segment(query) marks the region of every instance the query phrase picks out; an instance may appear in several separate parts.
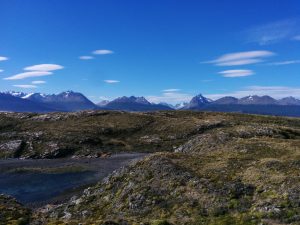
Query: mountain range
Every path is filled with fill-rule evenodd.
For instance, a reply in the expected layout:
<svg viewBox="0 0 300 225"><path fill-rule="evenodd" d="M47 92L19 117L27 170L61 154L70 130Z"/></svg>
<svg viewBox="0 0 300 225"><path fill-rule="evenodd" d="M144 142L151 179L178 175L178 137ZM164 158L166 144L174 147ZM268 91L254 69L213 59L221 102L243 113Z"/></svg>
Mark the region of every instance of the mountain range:
<svg viewBox="0 0 300 225"><path fill-rule="evenodd" d="M157 104L149 102L146 98L133 96L127 97L125 96L117 98L111 101L106 100L95 104L82 94L77 92L69 91L68 91L57 94L51 94L31 93L29 94L21 92L4 92L0 93L0 111L23 112L66 112L86 110L94 110L98 109L109 110L138 111L176 110L193 110L210 111L233 112L274 115L291 116L300 116L300 100L293 97L286 97L278 100L266 95L262 96L252 95L241 98L237 98L230 96L223 97L214 101L200 94L192 98L190 102L184 102L174 106L167 103L161 103Z"/></svg>
<svg viewBox="0 0 300 225"><path fill-rule="evenodd" d="M148 111L167 110L172 110L173 108L168 105L161 103L157 104L153 103L151 103L143 97L138 97L132 96L128 97L124 96L111 101L106 101L105 105L103 101L97 106L103 109L114 110L135 111Z"/></svg>
<svg viewBox="0 0 300 225"><path fill-rule="evenodd" d="M66 91L68 92L63 92L59 94L48 95L39 93L34 93L28 94L20 92L8 92L0 93L0 111L25 112L49 112L60 111L64 112L84 110L91 109L96 109L97 107L96 105L86 98L83 94L70 91Z"/></svg>

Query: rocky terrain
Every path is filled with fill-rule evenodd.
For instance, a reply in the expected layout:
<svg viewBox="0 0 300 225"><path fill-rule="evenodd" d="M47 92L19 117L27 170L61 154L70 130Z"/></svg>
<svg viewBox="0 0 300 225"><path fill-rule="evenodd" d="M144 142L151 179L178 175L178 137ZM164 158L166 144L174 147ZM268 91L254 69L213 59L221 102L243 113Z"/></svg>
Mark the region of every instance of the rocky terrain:
<svg viewBox="0 0 300 225"><path fill-rule="evenodd" d="M31 211L22 206L21 204L11 197L0 194L0 224L11 225L24 225L29 224L31 215Z"/></svg>
<svg viewBox="0 0 300 225"><path fill-rule="evenodd" d="M207 113L177 112L133 113L105 111L83 111L85 112L69 113L35 114L29 113L0 113L0 158L48 158L71 157L100 157L108 153L125 152L143 152L172 151L198 133L217 127L222 126L223 121L226 117L220 115Z"/></svg>
<svg viewBox="0 0 300 225"><path fill-rule="evenodd" d="M30 215L30 224L148 224L152 225L165 224L241 224L300 224L300 119L234 114L178 111L146 113L102 112L95 111L70 114L60 113L39 115L35 114L1 114L1 136L3 157L33 157L92 156L105 152L139 151L153 153L143 159L117 170L93 187L87 188L84 192L59 205L49 205L33 211ZM49 154L49 150L44 143L54 142L59 146L70 146L64 152L69 154ZM18 139L25 145L15 152L6 146L20 146ZM10 218L24 218L29 213L25 210L22 215Z"/></svg>

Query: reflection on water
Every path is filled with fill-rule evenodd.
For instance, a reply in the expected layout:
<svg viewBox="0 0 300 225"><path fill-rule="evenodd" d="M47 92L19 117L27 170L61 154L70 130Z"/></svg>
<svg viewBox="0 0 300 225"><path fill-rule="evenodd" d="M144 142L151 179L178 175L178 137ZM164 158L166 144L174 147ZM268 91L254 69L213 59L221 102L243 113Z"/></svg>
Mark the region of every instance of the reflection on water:
<svg viewBox="0 0 300 225"><path fill-rule="evenodd" d="M50 203L63 201L82 190L83 188L96 183L108 175L113 171L135 160L139 159L145 156L147 154L135 153L125 154L118 154L108 158L100 159L62 159L40 160L22 160L16 159L4 160L0 160L0 193L10 195L14 197L22 203L35 207ZM70 172L70 170L63 170L67 168L84 168L84 170L78 170ZM64 169L51 173L46 170L54 171L60 168ZM38 168L39 172L34 171ZM27 171L23 169L27 167Z"/></svg>
<svg viewBox="0 0 300 225"><path fill-rule="evenodd" d="M38 173L16 173L0 174L0 193L11 195L18 199L21 202L26 204L31 202L44 201L52 198L64 192L65 190L77 187L83 185L95 182L99 179L95 172L79 172L75 173L48 174Z"/></svg>

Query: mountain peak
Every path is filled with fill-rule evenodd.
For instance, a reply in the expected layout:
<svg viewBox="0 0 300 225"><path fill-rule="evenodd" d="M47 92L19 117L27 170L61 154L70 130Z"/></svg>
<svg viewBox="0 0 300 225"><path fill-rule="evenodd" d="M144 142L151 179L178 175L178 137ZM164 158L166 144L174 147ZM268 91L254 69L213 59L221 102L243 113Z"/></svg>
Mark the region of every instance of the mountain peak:
<svg viewBox="0 0 300 225"><path fill-rule="evenodd" d="M290 96L288 97L283 98L279 100L278 99L278 103L281 105L300 105L300 100L295 98L295 97Z"/></svg>
<svg viewBox="0 0 300 225"><path fill-rule="evenodd" d="M26 93L22 92L10 91L6 91L8 92L3 92L4 94L8 94L12 96L21 98L25 96L26 95L28 95Z"/></svg>
<svg viewBox="0 0 300 225"><path fill-rule="evenodd" d="M125 103L136 103L140 104L151 105L151 103L143 97L138 97L132 96L128 97L126 96L122 96L124 97L120 97L110 102Z"/></svg>
<svg viewBox="0 0 300 225"><path fill-rule="evenodd" d="M231 96L227 96L223 97L214 101L213 104L223 104L221 105L229 104L229 105L233 104L237 104L239 99Z"/></svg>
<svg viewBox="0 0 300 225"><path fill-rule="evenodd" d="M267 95L262 96L254 95L250 95L245 97L244 97L238 100L238 104L250 104L267 105L273 105L277 104L277 101L273 98Z"/></svg>
<svg viewBox="0 0 300 225"><path fill-rule="evenodd" d="M199 95L194 96L191 100L187 105L182 108L185 109L198 109L207 104L211 103L213 101L205 97L201 94L197 94Z"/></svg>
<svg viewBox="0 0 300 225"><path fill-rule="evenodd" d="M101 107L108 105L107 104L111 101L108 100L103 100L98 103L96 104Z"/></svg>

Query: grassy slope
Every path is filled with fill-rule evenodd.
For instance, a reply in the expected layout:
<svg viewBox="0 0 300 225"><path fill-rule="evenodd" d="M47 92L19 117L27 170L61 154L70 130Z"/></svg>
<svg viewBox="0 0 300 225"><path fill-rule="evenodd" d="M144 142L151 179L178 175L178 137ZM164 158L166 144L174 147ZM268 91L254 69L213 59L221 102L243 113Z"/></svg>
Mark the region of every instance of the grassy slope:
<svg viewBox="0 0 300 225"><path fill-rule="evenodd" d="M53 208L46 212L34 214L36 221L41 221L46 224L77 224L81 222L85 224L101 224L105 221L114 221L125 224L124 220L131 224L167 224L167 222L177 224L300 224L300 120L286 118L214 113L169 112L169 113L137 114L127 114L133 120L128 123L135 123L136 118L149 118L153 121L133 135L156 135L163 140L170 135L176 136L175 141L183 144L173 152L166 152L156 153L132 165L118 171L94 187L88 188L82 196L76 197L64 204ZM157 150L171 150L171 144L164 145L162 141ZM125 135L123 140L127 140Z"/></svg>
<svg viewBox="0 0 300 225"><path fill-rule="evenodd" d="M25 208L13 198L5 196L0 194L0 224L11 225L26 225L30 221L31 211Z"/></svg>
<svg viewBox="0 0 300 225"><path fill-rule="evenodd" d="M57 158L75 155L82 156L95 156L107 152L123 152L136 151L143 152L170 151L186 141L192 136L204 130L213 128L215 126L220 126L223 118L220 113L216 118L215 114L184 112L137 113L107 112L97 112L67 113L57 113L40 115L34 114L0 114L0 154L0 158L15 157L40 158ZM2 146L11 141L18 141L23 143L19 149L11 151Z"/></svg>

